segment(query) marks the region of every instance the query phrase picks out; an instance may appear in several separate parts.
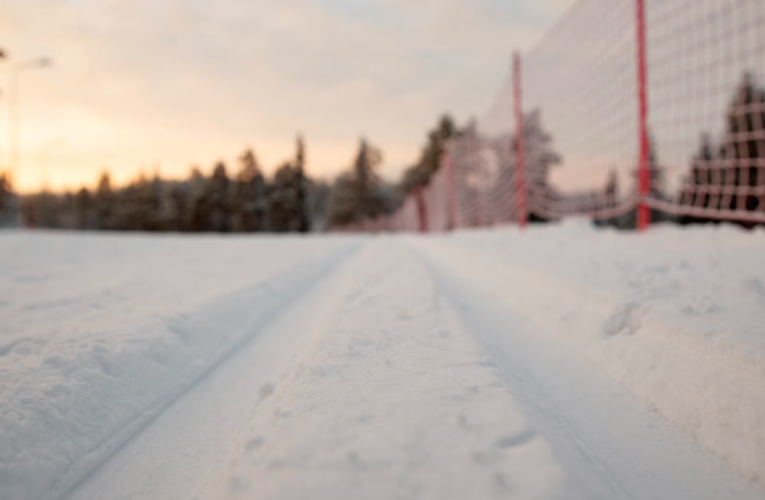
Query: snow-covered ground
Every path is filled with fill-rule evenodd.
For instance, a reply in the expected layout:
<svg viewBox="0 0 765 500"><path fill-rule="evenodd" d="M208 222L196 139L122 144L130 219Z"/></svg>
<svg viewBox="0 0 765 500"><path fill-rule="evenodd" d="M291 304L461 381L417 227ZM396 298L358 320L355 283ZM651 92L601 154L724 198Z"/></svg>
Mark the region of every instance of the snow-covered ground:
<svg viewBox="0 0 765 500"><path fill-rule="evenodd" d="M206 237L6 233L0 242L0 499L254 498L631 498L762 498L765 493L765 232L726 227L685 229L659 227L642 235L593 230L583 222L519 231L512 229L440 236Z"/></svg>

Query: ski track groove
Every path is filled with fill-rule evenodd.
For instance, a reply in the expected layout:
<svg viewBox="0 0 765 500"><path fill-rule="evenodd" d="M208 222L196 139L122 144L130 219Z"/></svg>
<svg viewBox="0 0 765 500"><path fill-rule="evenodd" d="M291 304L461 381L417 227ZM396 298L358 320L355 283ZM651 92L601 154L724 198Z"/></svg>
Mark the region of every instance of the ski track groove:
<svg viewBox="0 0 765 500"><path fill-rule="evenodd" d="M57 493L55 484L39 498L64 499L69 498L100 471L132 441L136 438L169 409L223 366L243 348L255 340L262 331L284 314L288 314L290 306L317 287L339 267L344 265L363 248L357 245L319 261L311 261L301 264L298 269L311 269L307 287L296 286L297 293L287 294L286 301L283 297L272 307L264 311L257 324L252 326L251 332L234 342L222 356L172 396L160 399L157 405L143 410L127 423L128 432L115 439L113 436L102 441L99 446L85 454L90 455L101 449L114 447L104 458L99 465L92 468L61 493ZM258 290L295 274L295 269L289 269L256 285L253 289ZM78 465L75 461L64 472L64 478L69 469ZM303 284L306 276L300 275L299 283ZM227 295L241 295L242 291ZM243 290L249 290L254 287L247 286Z"/></svg>
<svg viewBox="0 0 765 500"><path fill-rule="evenodd" d="M570 424L549 396L547 392L523 366L512 368L508 362L495 362L494 366L500 370L511 388L521 386L532 388L533 395L529 397L541 413L548 418L552 418L557 425L573 443L580 457L601 472L599 478L605 480L611 492L619 498L625 500L634 500L634 496L628 493L620 480L604 462L598 458L595 452L576 429ZM450 285L443 286L448 279L444 279L443 275L423 254L412 249L412 252L423 267L428 270L433 285L434 295L440 287L440 290L453 290ZM483 349L490 358L496 360L495 350L491 348L480 334L476 334L475 328L469 328L472 337ZM462 325L469 325L470 321L463 314L459 314L459 307L455 307ZM459 297L455 297L447 292L440 292L441 296L453 302L459 301Z"/></svg>

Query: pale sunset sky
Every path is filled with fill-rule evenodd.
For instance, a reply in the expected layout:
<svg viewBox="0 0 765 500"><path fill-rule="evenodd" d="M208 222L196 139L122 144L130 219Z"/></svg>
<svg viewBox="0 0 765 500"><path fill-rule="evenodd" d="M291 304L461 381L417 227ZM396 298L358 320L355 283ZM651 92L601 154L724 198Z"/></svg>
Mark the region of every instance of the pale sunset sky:
<svg viewBox="0 0 765 500"><path fill-rule="evenodd" d="M53 58L53 67L20 72L21 160L15 179L22 193L38 189L45 178L54 190L94 184L99 171L108 168L119 185L141 172L176 178L185 176L193 164L209 172L216 161L224 160L232 173L236 169L235 158L247 147L253 147L266 173L293 154L295 135L302 132L307 142L309 175L328 178L350 164L360 136L366 137L385 152L383 175L393 178L416 159L425 134L441 113L450 112L461 122L487 108L509 70L512 50L533 45L571 4L569 0L0 0L0 47L9 57L0 63L0 165L6 166L8 148L7 75L10 64L42 56Z"/></svg>

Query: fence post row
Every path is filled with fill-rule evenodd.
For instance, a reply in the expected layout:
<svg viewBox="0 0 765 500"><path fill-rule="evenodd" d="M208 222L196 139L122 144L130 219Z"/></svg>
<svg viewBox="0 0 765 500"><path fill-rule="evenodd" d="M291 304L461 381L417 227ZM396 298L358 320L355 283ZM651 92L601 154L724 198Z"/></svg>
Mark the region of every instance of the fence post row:
<svg viewBox="0 0 765 500"><path fill-rule="evenodd" d="M635 0L635 18L637 79L638 139L639 153L637 173L637 230L646 230L650 224L650 209L648 205L651 188L651 181L649 171L651 154L648 131L648 115L649 111L647 79L648 75L646 37L646 19L645 0ZM513 53L512 75L513 111L515 126L515 137L510 139L515 156L515 186L509 186L510 190L515 189L515 205L516 217L520 228L527 227L529 215L529 201L524 130L522 60L521 53L517 51ZM445 183L441 189L446 188L446 206L428 206L428 199L433 200L432 196L426 199L422 187L418 187L406 200L412 200L416 209L416 225L419 232L425 233L439 229L437 223L430 228L428 210L448 210L445 229L452 230L460 227L464 219L462 202L457 193L457 182L454 169L466 167L454 164L461 160L450 155L450 148L446 147L440 159L440 169L445 171ZM494 220L486 213L485 186L479 186L474 195L475 212L466 215L470 225L487 226ZM467 156L480 167L481 161L477 131L473 130L467 137L469 150ZM401 222L405 229L412 229L409 222ZM390 228L395 230L395 222L389 222ZM389 221L396 221L395 215L389 217Z"/></svg>

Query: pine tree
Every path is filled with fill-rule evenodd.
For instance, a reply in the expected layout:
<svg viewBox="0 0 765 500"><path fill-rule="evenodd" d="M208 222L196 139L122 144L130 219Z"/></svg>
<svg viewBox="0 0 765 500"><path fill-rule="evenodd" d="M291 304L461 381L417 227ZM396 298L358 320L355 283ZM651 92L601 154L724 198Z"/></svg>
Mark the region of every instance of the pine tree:
<svg viewBox="0 0 765 500"><path fill-rule="evenodd" d="M327 217L329 225L333 226L346 224L360 220L378 217L391 211L394 197L391 189L386 188L376 170L382 162L382 152L362 138L359 145L359 149L350 171L343 174L337 178L330 197Z"/></svg>
<svg viewBox="0 0 765 500"><path fill-rule="evenodd" d="M95 216L92 196L87 188L83 187L78 192L76 196L76 227L79 229L95 229Z"/></svg>
<svg viewBox="0 0 765 500"><path fill-rule="evenodd" d="M680 195L682 204L713 210L743 210L748 211L761 210L765 207L761 206L757 195L715 194L702 192L704 187L712 185L720 187L752 187L765 185L765 181L758 166L765 153L758 145L761 141L757 134L762 134L765 123L765 89L758 87L751 75L746 74L737 88L726 114L726 132L716 154L709 134L702 134L699 150L694 159ZM682 223L716 221L712 218L684 216Z"/></svg>
<svg viewBox="0 0 765 500"><path fill-rule="evenodd" d="M312 231L321 231L326 225L327 211L332 190L331 184L325 181L316 179L309 179L308 184L308 207L309 219Z"/></svg>
<svg viewBox="0 0 765 500"><path fill-rule="evenodd" d="M362 217L356 178L353 171L343 173L337 177L332 188L328 203L327 214L327 223L329 227L346 225L360 220Z"/></svg>
<svg viewBox="0 0 765 500"><path fill-rule="evenodd" d="M382 193L382 183L377 171L383 159L382 152L362 138L360 142L359 152L354 163L354 171L356 175L357 186L360 205L359 209L363 217L368 218L373 218L383 214L386 210L385 203Z"/></svg>
<svg viewBox="0 0 765 500"><path fill-rule="evenodd" d="M229 194L230 182L226 172L225 163L219 162L215 167L212 175L208 184L209 188L209 198L210 208L208 229L218 232L227 232L231 230L230 219L230 203Z"/></svg>
<svg viewBox="0 0 765 500"><path fill-rule="evenodd" d="M731 166L726 169L728 177L732 180L733 185L740 187L754 187L760 185L765 185L765 179L760 178L756 160L762 158L765 152L760 150L757 143L763 141L758 135L765 132L765 90L755 86L753 76L746 73L731 104L727 116L727 133L724 139L721 157L722 162ZM730 204L724 208L752 211L758 209L759 201L756 195L749 194L731 197Z"/></svg>
<svg viewBox="0 0 765 500"><path fill-rule="evenodd" d="M268 208L268 196L266 183L258 162L252 150L248 149L239 157L241 167L235 185L232 211L233 215L232 226L235 231L243 231L248 232L265 230L267 226Z"/></svg>
<svg viewBox="0 0 765 500"><path fill-rule="evenodd" d="M433 174L438 171L446 145L451 138L457 137L460 133L453 120L449 115L443 115L434 129L430 131L417 163L407 169L404 173L401 183L401 189L406 195L417 188L426 186L429 182Z"/></svg>
<svg viewBox="0 0 765 500"><path fill-rule="evenodd" d="M305 172L305 145L302 136L299 135L297 139L296 154L295 162L296 176L297 201L299 213L298 231L304 233L308 231L310 227L308 216L307 187L307 182Z"/></svg>
<svg viewBox="0 0 765 500"><path fill-rule="evenodd" d="M115 229L113 218L113 202L114 202L109 172L105 170L101 173L98 182L95 197L96 221L97 228L102 230L109 229Z"/></svg>
<svg viewBox="0 0 765 500"><path fill-rule="evenodd" d="M163 209L161 216L165 230L172 231L188 231L191 229L187 226L188 198L188 183L173 182L166 186L164 192Z"/></svg>
<svg viewBox="0 0 765 500"><path fill-rule="evenodd" d="M527 192L531 193L527 202L529 209L529 222L539 222L547 220L545 214L538 213L536 209L545 206L548 200L558 197L551 185L549 179L551 169L561 163L561 156L553 149L553 138L543 125L541 111L536 109L524 115L523 130L523 142L525 154Z"/></svg>
<svg viewBox="0 0 765 500"><path fill-rule="evenodd" d="M185 225L189 231L198 232L208 230L208 215L210 211L210 205L208 191L207 180L201 172L198 167L192 167L189 182L189 201L187 207L186 220Z"/></svg>
<svg viewBox="0 0 765 500"><path fill-rule="evenodd" d="M298 185L299 175L297 169L288 162L281 165L274 174L269 194L270 207L269 212L270 220L269 229L278 232L291 232L299 230L302 218L302 208L299 203L299 190Z"/></svg>
<svg viewBox="0 0 765 500"><path fill-rule="evenodd" d="M0 226L9 226L17 224L15 223L18 207L18 201L15 195L14 195L9 175L3 171L0 175Z"/></svg>
<svg viewBox="0 0 765 500"><path fill-rule="evenodd" d="M147 187L146 197L148 209L147 213L148 219L145 229L151 231L164 231L168 230L165 223L165 213L166 207L164 206L166 198L165 195L165 184L157 172Z"/></svg>
<svg viewBox="0 0 765 500"><path fill-rule="evenodd" d="M3 211L9 208L12 194L12 190L9 178L7 174L3 172L4 173L0 173L0 211Z"/></svg>

